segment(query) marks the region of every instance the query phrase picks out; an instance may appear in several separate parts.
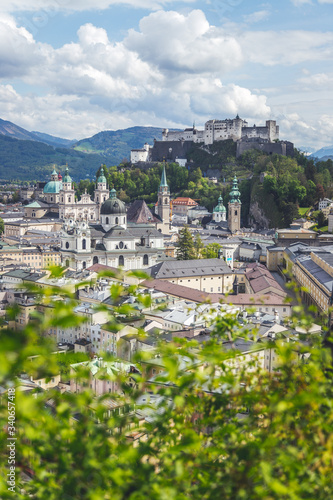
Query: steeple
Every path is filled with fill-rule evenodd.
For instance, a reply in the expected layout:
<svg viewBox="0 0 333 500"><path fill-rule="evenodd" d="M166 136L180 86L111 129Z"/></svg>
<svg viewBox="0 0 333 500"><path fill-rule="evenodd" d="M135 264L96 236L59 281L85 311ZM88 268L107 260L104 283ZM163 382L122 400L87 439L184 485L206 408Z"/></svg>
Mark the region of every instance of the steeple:
<svg viewBox="0 0 333 500"><path fill-rule="evenodd" d="M236 175L235 175L232 188L230 192L230 199L228 205L228 224L229 230L233 233L240 231L241 217L241 209L240 192L238 188L238 183Z"/></svg>
<svg viewBox="0 0 333 500"><path fill-rule="evenodd" d="M237 177L235 174L233 182L233 186L230 192L230 203L241 203L240 198L240 192L238 188L238 182Z"/></svg>
<svg viewBox="0 0 333 500"><path fill-rule="evenodd" d="M165 163L163 165L163 170L160 184L160 188L163 187L163 188L166 187L168 188L170 186L168 186L166 178Z"/></svg>
<svg viewBox="0 0 333 500"><path fill-rule="evenodd" d="M165 167L165 163L163 163L163 168L160 185L159 187L158 196L157 213L163 222L167 232L169 227L170 221L170 192L169 187L167 181Z"/></svg>
<svg viewBox="0 0 333 500"><path fill-rule="evenodd" d="M221 194L218 199L218 205L214 208L213 213L213 220L216 222L226 221L226 209L223 203L223 199Z"/></svg>

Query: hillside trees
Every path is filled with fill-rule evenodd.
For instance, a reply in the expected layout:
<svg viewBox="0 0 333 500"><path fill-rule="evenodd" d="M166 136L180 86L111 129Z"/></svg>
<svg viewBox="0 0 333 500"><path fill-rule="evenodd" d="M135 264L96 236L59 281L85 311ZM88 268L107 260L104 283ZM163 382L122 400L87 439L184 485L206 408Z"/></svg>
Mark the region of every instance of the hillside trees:
<svg viewBox="0 0 333 500"><path fill-rule="evenodd" d="M185 225L179 232L178 236L178 240L176 252L177 260L191 260L196 258L196 251L194 243L193 237L187 225Z"/></svg>
<svg viewBox="0 0 333 500"><path fill-rule="evenodd" d="M164 371L151 381L143 368L148 360L146 355L138 354L135 361L143 373L134 376L136 388L131 390L119 374L116 379L123 389L123 393L96 397L89 387L86 370L80 373L81 381L87 381L87 389L80 394L54 390L29 393L19 390L18 376L27 371L37 377L53 376L57 367L51 352L54 347L42 334L50 327L74 326L77 322L67 302L73 303L74 297L62 290L68 301L60 302L57 316L43 318L21 331L2 330L0 346L0 384L3 389L0 404L0 495L2 500L24 500L28 498L39 500L142 500L214 500L220 498L231 500L253 499L258 500L327 500L333 497L332 470L333 442L332 438L333 412L332 360L317 338L312 336L308 346L278 337L267 345L279 359L277 370L271 373L256 368L255 363L243 362L237 371L237 356L241 354L235 347L225 351L223 344L227 341L234 343L238 337L249 339L248 333L232 313L219 317L210 338L205 342L183 339L159 344L155 353ZM8 490L8 397L14 387L16 398L16 484L14 493ZM307 331L312 325L299 303L291 320L292 327L301 324ZM54 290L39 290L40 298L53 296ZM112 288L112 297L120 296L124 289L118 286ZM31 477L25 483L20 475L21 470L30 471ZM105 410L118 405L122 408L121 412ZM158 402L155 412L152 402L155 397ZM142 418L142 411L147 411L149 418ZM189 367L184 370L184 359Z"/></svg>

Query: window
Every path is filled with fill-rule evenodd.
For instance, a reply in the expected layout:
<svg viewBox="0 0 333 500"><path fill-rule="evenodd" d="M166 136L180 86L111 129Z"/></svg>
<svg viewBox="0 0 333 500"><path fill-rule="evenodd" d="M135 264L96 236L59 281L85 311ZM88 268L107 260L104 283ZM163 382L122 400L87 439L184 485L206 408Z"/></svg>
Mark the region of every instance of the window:
<svg viewBox="0 0 333 500"><path fill-rule="evenodd" d="M65 242L67 243L65 245L67 250L69 247L69 242Z"/></svg>
<svg viewBox="0 0 333 500"><path fill-rule="evenodd" d="M118 225L119 223L119 219L117 216L115 219L115 224Z"/></svg>
<svg viewBox="0 0 333 500"><path fill-rule="evenodd" d="M93 260L93 264L98 264L98 257L96 256L94 256Z"/></svg>
<svg viewBox="0 0 333 500"><path fill-rule="evenodd" d="M86 241L84 238L82 241L82 249L85 250L86 248Z"/></svg>
<svg viewBox="0 0 333 500"><path fill-rule="evenodd" d="M85 260L82 264L82 268L85 269L86 269L86 264Z"/></svg>
<svg viewBox="0 0 333 500"><path fill-rule="evenodd" d="M124 248L124 243L121 241L119 244L119 248L122 249Z"/></svg>
<svg viewBox="0 0 333 500"><path fill-rule="evenodd" d="M119 256L118 262L118 266L124 266L124 256L120 255L122 256Z"/></svg>
<svg viewBox="0 0 333 500"><path fill-rule="evenodd" d="M149 261L149 259L148 255L145 254L143 258L143 265L148 265Z"/></svg>
<svg viewBox="0 0 333 500"><path fill-rule="evenodd" d="M109 217L106 217L106 222L104 223L109 224Z"/></svg>

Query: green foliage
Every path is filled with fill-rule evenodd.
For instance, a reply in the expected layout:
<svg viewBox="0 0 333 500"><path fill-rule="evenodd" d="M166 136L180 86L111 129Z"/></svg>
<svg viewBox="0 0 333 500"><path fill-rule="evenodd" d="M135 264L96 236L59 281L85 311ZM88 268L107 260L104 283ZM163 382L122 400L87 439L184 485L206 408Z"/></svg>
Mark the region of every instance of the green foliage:
<svg viewBox="0 0 333 500"><path fill-rule="evenodd" d="M2 218L0 218L0 233L1 235L4 231L4 222Z"/></svg>
<svg viewBox="0 0 333 500"><path fill-rule="evenodd" d="M97 169L100 165L103 158L97 155L89 155L67 148L54 148L45 144L36 141L20 140L5 136L0 136L0 146L1 150L0 165L0 179L13 179L13 172L16 179L25 180L32 180L32 172L35 179L43 180L49 177L55 165L60 169L64 170L67 163L73 178L79 179L86 175L94 176Z"/></svg>
<svg viewBox="0 0 333 500"><path fill-rule="evenodd" d="M223 342L247 335L233 314L219 317L211 339L203 343L183 339L158 345L158 360L165 370L151 383L148 371L133 376L137 384L137 389L130 389L121 376L116 378L123 390L123 395L111 395L122 411L106 411L110 394L95 398L87 382L85 391L77 394L52 391L30 394L16 389L15 398L16 424L16 484L14 493L8 490L8 436L7 432L9 392L2 392L0 404L0 436L1 452L0 499L73 500L136 500L146 498L152 500L214 500L220 498L235 500L253 499L264 500L326 500L333 497L332 470L333 442L332 436L333 408L332 360L316 339L308 345L277 340L270 346L279 360L278 369L272 374L256 368L255 361L243 363L235 374L237 349L224 350ZM39 336L46 324L41 323L37 332L30 325L23 331L2 330L0 346L0 386L5 387L17 385L16 376L28 368L38 370L40 376L50 376L57 372L56 357L50 354L51 346ZM309 328L312 322L298 305L291 322ZM149 360L144 354L137 356L138 367L146 367ZM23 482L20 470L33 471L31 480ZM154 413L147 389L159 402ZM150 411L150 419L140 419L142 410ZM144 394L148 402L138 405L137 400ZM31 353L38 353L40 358L29 360ZM84 370L79 374L83 380L88 376Z"/></svg>
<svg viewBox="0 0 333 500"><path fill-rule="evenodd" d="M203 249L202 254L203 258L207 259L212 258L218 258L219 254L219 252L222 247L220 244L216 243L210 243Z"/></svg>
<svg viewBox="0 0 333 500"><path fill-rule="evenodd" d="M194 243L193 237L188 227L186 225L179 231L178 238L178 242L176 252L177 260L191 260L196 258L196 251Z"/></svg>

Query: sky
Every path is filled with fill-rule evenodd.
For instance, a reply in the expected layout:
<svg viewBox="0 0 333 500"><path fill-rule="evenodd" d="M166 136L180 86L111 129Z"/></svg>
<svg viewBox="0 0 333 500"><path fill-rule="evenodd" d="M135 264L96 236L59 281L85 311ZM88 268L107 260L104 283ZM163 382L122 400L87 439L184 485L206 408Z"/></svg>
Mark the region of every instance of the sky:
<svg viewBox="0 0 333 500"><path fill-rule="evenodd" d="M297 147L317 148L333 144L333 30L333 0L284 0L264 2L253 0L0 0L0 118L11 121L30 131L37 131L69 139L83 139L104 130L115 130L135 126L155 126L165 128L181 128L196 125L200 130L208 119L234 118L237 113L251 125L263 125L267 119L275 119L280 127L280 139L293 141Z"/></svg>

